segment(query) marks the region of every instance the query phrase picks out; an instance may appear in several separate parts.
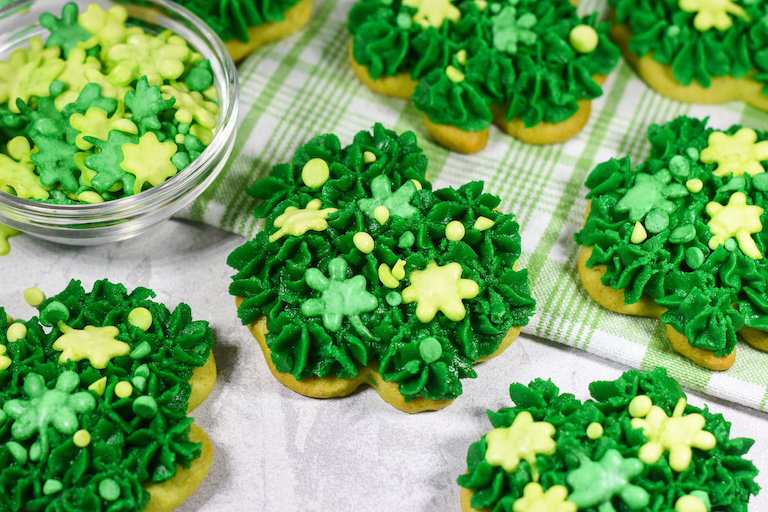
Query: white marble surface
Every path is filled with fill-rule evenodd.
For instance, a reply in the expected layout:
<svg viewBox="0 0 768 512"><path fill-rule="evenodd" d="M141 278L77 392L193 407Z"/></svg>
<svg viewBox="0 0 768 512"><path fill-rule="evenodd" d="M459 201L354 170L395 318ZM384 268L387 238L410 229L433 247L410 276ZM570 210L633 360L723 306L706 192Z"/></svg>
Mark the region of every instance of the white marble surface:
<svg viewBox="0 0 768 512"><path fill-rule="evenodd" d="M512 382L526 383L535 378L550 378L563 390L587 399L589 381L615 379L627 368L574 349L522 335L502 356L477 366L478 379L464 381L464 395L443 411L410 416L391 407L369 388L344 399L311 400L286 389L271 376L256 342L236 317L234 301L227 291L232 271L226 264L226 256L245 239L209 226L169 220L152 233L119 244L81 248L56 245L23 235L11 239L12 253L0 258L0 302L13 316L28 317L36 312L22 300L24 289L36 285L49 295L60 292L72 277L81 280L88 289L96 279L108 278L132 289L142 285L156 290L159 300L171 307L182 301L191 305L194 317L210 321L215 333L219 378L212 394L192 415L211 438L216 451L210 475L194 495L179 509L183 512L288 511L459 511L459 489L455 478L466 470L465 458L468 446L491 428L484 411L509 406L508 385ZM689 401L700 406L706 400L714 411L722 413L733 423L732 435L757 439L749 455L762 472L757 483L768 487L768 415L691 392ZM768 489L750 502L750 512L768 511Z"/></svg>

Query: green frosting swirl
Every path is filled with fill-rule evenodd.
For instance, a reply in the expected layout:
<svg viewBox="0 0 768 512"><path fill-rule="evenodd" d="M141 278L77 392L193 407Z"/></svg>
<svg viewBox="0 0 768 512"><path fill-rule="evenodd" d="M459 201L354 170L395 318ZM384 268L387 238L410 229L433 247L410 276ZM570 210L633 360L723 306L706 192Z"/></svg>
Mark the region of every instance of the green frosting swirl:
<svg viewBox="0 0 768 512"><path fill-rule="evenodd" d="M140 287L130 293L121 285L99 280L89 293L74 279L62 293L48 299L39 306L40 317L22 322L26 327L26 337L8 342L9 327L4 309L0 308L0 343L6 347L10 365L0 372L0 510L57 510L69 512L103 510L139 511L145 509L149 496L141 483L166 481L176 474L178 464L188 467L200 454L200 444L189 442L188 433L193 419L186 416L192 370L206 362L213 343L211 330L206 322L192 320L189 307L183 303L172 312L161 304L152 301L153 291ZM64 330L114 326L120 331L116 338L131 347L131 354L112 358L104 369L97 369L87 360L58 363L61 353L52 346L62 334ZM145 332L128 321L129 312L140 307L151 312L152 322ZM81 428L89 432L91 441L83 448L75 444L72 434ZM118 382L131 382L132 395L121 399L114 393ZM108 380L103 396L87 387L104 377ZM34 401L41 393L47 397L42 404Z"/></svg>
<svg viewBox="0 0 768 512"><path fill-rule="evenodd" d="M224 41L238 39L246 43L250 41L249 28L272 22L279 22L285 19L284 12L295 5L300 0L172 0L188 9L205 21Z"/></svg>
<svg viewBox="0 0 768 512"><path fill-rule="evenodd" d="M737 2L737 6L746 12L748 19L729 14L732 23L732 27L722 32L714 28L701 32L692 25L696 12L688 13L680 9L678 0L608 0L609 5L616 10L615 22L627 25L632 34L629 44L630 52L641 57L649 55L662 65L671 66L674 78L682 85L690 85L694 78L702 87L710 87L712 77L731 76L738 79L754 73L751 78L760 83L768 84L768 25L764 19L767 2L763 0L748 2ZM763 93L768 95L768 89L764 86Z"/></svg>
<svg viewBox="0 0 768 512"><path fill-rule="evenodd" d="M597 166L587 178L588 198L592 200L591 211L584 228L574 236L579 244L593 247L593 254L586 264L590 268L599 263L608 267L602 283L615 289L624 289L626 304L636 303L644 293L669 310L660 319L686 336L693 347L714 351L718 356L731 354L737 342L736 332L745 325L768 332L768 258L752 259L743 253L733 239L711 251L707 244L712 237L706 206L713 201L725 206L734 192L746 194L748 204L764 208L760 220L763 226L768 225L768 191L764 174L719 177L713 173L717 163L705 164L699 160L699 153L708 146L708 137L715 129L707 128L705 121L683 117L661 126L652 124L647 133L651 146L651 157L636 167L631 167L630 158L614 159ZM647 224L652 213L665 210L669 225L657 233L648 232L648 238L640 244L630 240L636 221L643 221ZM758 250L765 256L768 245L768 229L751 235ZM697 178L704 184L701 192L689 193L685 183ZM625 199L638 190L645 202ZM732 136L741 126L733 126L724 133ZM759 142L768 139L768 133L757 132Z"/></svg>
<svg viewBox="0 0 768 512"><path fill-rule="evenodd" d="M536 379L527 386L515 383L510 386L510 397L516 406L487 413L494 428L508 428L522 411L530 412L534 421L550 422L555 428L556 452L552 455L537 455L536 462L540 483L545 490L555 485L567 486L569 499L577 502L584 492L573 487L582 482L588 489L597 485L595 481L579 482L576 474L592 461L599 461L615 449L624 460L637 459L640 448L647 440L642 429L632 427L628 408L632 399L639 395L646 395L670 417L680 398L687 397L676 381L668 376L662 367L648 372L630 370L615 381L598 381L589 385L593 399L582 403L571 394L560 394L559 389L549 380ZM755 442L750 438L729 438L730 424L719 414L687 404L684 414L700 413L705 419L704 430L713 434L716 440L715 448L708 451L694 449L690 468L681 472L671 470L666 453L654 464L640 463L642 470L639 475L631 479L634 497L648 497L648 506L641 510L673 510L676 502L681 496L701 492L706 493L713 511L735 511L746 512L750 495L756 495L760 488L754 480L758 472L752 462L742 458ZM533 481L531 465L522 460L514 473L486 461L487 443L485 437L470 446L467 457L468 473L457 478L460 486L473 490L471 505L477 510L511 511L514 501L522 497L524 486ZM606 510L625 512L639 508L629 506L624 500L633 497L627 492L609 502L578 506L580 511L595 512ZM585 432L592 422L600 423L603 433L596 439L590 439Z"/></svg>
<svg viewBox="0 0 768 512"><path fill-rule="evenodd" d="M416 107L424 112L433 123L453 125L468 131L479 131L489 126L493 117L488 105L499 105L506 110L507 122L519 116L528 128L542 122L558 123L570 118L578 109L578 100L599 97L603 91L591 76L608 74L618 62L619 50L607 39L608 23L597 23L596 14L579 18L574 7L566 0L520 0L513 5L499 0L490 0L482 11L474 0L461 0L454 3L462 15L456 23L446 20L440 29L430 26L426 29L411 20L417 9L403 4L400 0L362 0L354 5L349 16L348 27L354 38L353 57L358 64L366 66L373 80L403 72L420 81L412 98ZM569 41L570 30L582 23L594 27L599 40L595 50L582 54L573 49ZM450 64L466 77L460 82L452 81L445 72ZM455 55L462 50L466 51L466 62L460 62Z"/></svg>
<svg viewBox="0 0 768 512"><path fill-rule="evenodd" d="M359 132L350 146L342 148L336 135L318 136L299 149L290 164L276 165L269 176L248 189L249 194L264 201L253 214L266 219L266 229L229 255L228 264L237 270L230 288L230 294L245 298L237 313L245 324L266 315L268 332L266 340L278 371L291 373L299 380L311 375L350 378L357 375L359 367L377 363L383 379L401 384L399 389L407 401L419 396L432 399L454 398L462 393L460 378L476 376L471 364L494 352L511 327L526 325L535 305L528 287L527 272L512 269L520 254L520 236L512 215L495 211L501 200L483 192L483 182L472 182L457 189L432 190L425 176L428 162L411 131L399 135L376 124L372 133ZM417 302L406 304L401 294L411 283L411 272L424 270L434 260L439 267L458 262L462 279L472 279L480 288L476 297L462 300L467 316L454 322L441 311L425 324L416 317ZM271 240L276 220L290 207L304 208L315 199L322 199L322 208L338 209L327 217L327 229ZM320 159L328 165L329 179L322 185L311 189L302 182L302 169L311 159ZM377 272L382 263L392 268L404 260L404 277L392 288L384 287ZM450 241L445 237L446 225L451 221L460 221L466 230L461 241ZM352 241L357 233L367 233L375 243L372 252L365 254ZM327 295L339 289L351 294L343 305L332 311ZM389 218L383 225L373 217L375 207L388 204ZM494 226L481 231L473 227L479 216L492 220ZM421 184L418 191L411 179Z"/></svg>

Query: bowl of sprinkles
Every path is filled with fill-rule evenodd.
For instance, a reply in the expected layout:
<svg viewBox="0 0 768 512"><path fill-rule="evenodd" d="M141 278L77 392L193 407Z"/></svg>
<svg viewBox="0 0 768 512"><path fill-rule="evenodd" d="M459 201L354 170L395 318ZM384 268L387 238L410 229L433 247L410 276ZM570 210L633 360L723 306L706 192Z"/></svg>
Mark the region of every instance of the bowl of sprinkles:
<svg viewBox="0 0 768 512"><path fill-rule="evenodd" d="M235 141L239 91L236 68L222 41L204 22L172 1L158 0L79 2L18 0L0 10L0 223L43 239L75 245L90 245L122 240L140 234L190 204L210 185L225 165Z"/></svg>

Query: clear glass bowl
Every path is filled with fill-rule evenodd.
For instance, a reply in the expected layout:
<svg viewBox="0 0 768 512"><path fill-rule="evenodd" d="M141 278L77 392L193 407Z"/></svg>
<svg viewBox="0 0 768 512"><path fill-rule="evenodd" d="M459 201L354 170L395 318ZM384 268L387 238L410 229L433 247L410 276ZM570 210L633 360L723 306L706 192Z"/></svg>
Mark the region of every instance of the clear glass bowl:
<svg viewBox="0 0 768 512"><path fill-rule="evenodd" d="M130 16L158 27L171 30L188 41L191 47L211 61L220 109L214 139L199 157L182 171L162 184L132 196L97 204L79 205L57 205L42 203L0 192L0 222L34 236L55 242L76 245L93 245L122 240L138 235L187 206L207 188L222 170L232 150L236 136L239 99L239 85L236 68L223 42L201 19L169 0L123 0L116 2L108 0L75 0L82 12L89 3L97 3L106 9L115 4L126 6ZM37 23L42 12L49 12L59 17L67 0L19 0L0 9L0 60L7 60L14 49L28 46L28 41L36 35L46 40L48 31Z"/></svg>

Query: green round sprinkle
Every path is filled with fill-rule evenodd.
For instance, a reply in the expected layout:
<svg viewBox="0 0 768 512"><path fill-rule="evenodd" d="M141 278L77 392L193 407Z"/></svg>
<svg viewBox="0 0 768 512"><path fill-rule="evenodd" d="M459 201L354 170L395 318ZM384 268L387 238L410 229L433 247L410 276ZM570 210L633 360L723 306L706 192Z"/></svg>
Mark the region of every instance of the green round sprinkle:
<svg viewBox="0 0 768 512"><path fill-rule="evenodd" d="M98 488L99 495L105 500L110 501L115 501L120 497L121 491L119 484L113 479L109 478L106 478L100 482Z"/></svg>
<svg viewBox="0 0 768 512"><path fill-rule="evenodd" d="M415 242L415 235L410 231L405 231L401 236L398 241L398 247L402 249L412 247Z"/></svg>
<svg viewBox="0 0 768 512"><path fill-rule="evenodd" d="M701 267L705 260L705 256L702 250L695 247L691 247L686 250L685 255L685 262L691 269L695 270Z"/></svg>
<svg viewBox="0 0 768 512"><path fill-rule="evenodd" d="M669 163L669 168L672 174L678 177L683 178L687 178L690 172L690 164L688 160L684 157L679 155L674 155L671 159Z"/></svg>
<svg viewBox="0 0 768 512"><path fill-rule="evenodd" d="M151 346L148 341L143 341L130 352L130 357L134 359L140 359L145 357L151 353Z"/></svg>
<svg viewBox="0 0 768 512"><path fill-rule="evenodd" d="M494 13L498 13L501 9L501 5L497 3L494 3L490 5L490 10Z"/></svg>
<svg viewBox="0 0 768 512"><path fill-rule="evenodd" d="M738 244L734 238L730 238L724 242L724 248L730 252L735 252L738 248Z"/></svg>
<svg viewBox="0 0 768 512"><path fill-rule="evenodd" d="M60 481L56 480L49 479L44 483L43 491L44 495L49 495L54 494L59 492L63 489L63 485Z"/></svg>
<svg viewBox="0 0 768 512"><path fill-rule="evenodd" d="M142 364L134 371L134 375L146 378L149 378L150 374L149 370L148 365L144 364Z"/></svg>
<svg viewBox="0 0 768 512"><path fill-rule="evenodd" d="M404 12L400 12L397 17L397 25L402 29L407 30L412 27L412 20L409 14Z"/></svg>
<svg viewBox="0 0 768 512"><path fill-rule="evenodd" d="M140 392L144 392L146 389L146 380L145 378L140 376L136 376L131 379L131 382L135 388L139 390Z"/></svg>
<svg viewBox="0 0 768 512"><path fill-rule="evenodd" d="M674 199L684 197L688 195L689 193L688 189L683 185L677 183L673 183L668 186L664 189L663 194L666 198L670 199Z"/></svg>
<svg viewBox="0 0 768 512"><path fill-rule="evenodd" d="M1 409L0 411L0 426L4 423L7 418L7 415Z"/></svg>
<svg viewBox="0 0 768 512"><path fill-rule="evenodd" d="M186 134L184 138L184 144L188 151L190 152L194 151L201 152L205 150L205 146L203 144L198 138L191 134Z"/></svg>
<svg viewBox="0 0 768 512"><path fill-rule="evenodd" d="M669 242L676 244L683 244L687 243L691 241L695 238L696 234L696 230L694 226L690 224L681 226L672 231L669 237Z"/></svg>
<svg viewBox="0 0 768 512"><path fill-rule="evenodd" d="M21 466L27 463L28 457L27 450L23 446L18 443L14 441L10 441L5 445L11 455L17 463Z"/></svg>
<svg viewBox="0 0 768 512"><path fill-rule="evenodd" d="M688 156L694 161L697 161L699 158L699 150L694 147L690 147L685 150L685 151Z"/></svg>
<svg viewBox="0 0 768 512"><path fill-rule="evenodd" d="M201 152L195 151L190 151L189 153L189 157L193 160L197 159L200 156Z"/></svg>
<svg viewBox="0 0 768 512"><path fill-rule="evenodd" d="M404 365L404 369L408 371L408 372L412 374L416 374L420 369L420 362L417 360L411 360Z"/></svg>
<svg viewBox="0 0 768 512"><path fill-rule="evenodd" d="M154 398L150 396L141 396L134 401L132 407L133 412L139 416L146 419L154 417L157 414L158 408L157 404Z"/></svg>
<svg viewBox="0 0 768 512"><path fill-rule="evenodd" d="M213 85L213 74L211 70L201 66L194 67L187 73L185 81L186 83L192 91L204 91Z"/></svg>
<svg viewBox="0 0 768 512"><path fill-rule="evenodd" d="M676 37L680 32L680 28L674 25L673 25L668 28L666 33L667 37L671 37L669 38Z"/></svg>
<svg viewBox="0 0 768 512"><path fill-rule="evenodd" d="M401 304L402 302L402 298L399 292L393 291L389 293L388 293L385 298L387 302L390 306L395 307Z"/></svg>
<svg viewBox="0 0 768 512"><path fill-rule="evenodd" d="M647 231L653 233L659 233L668 228L670 220L669 215L664 211L659 209L655 209L647 214L644 224Z"/></svg>
<svg viewBox="0 0 768 512"><path fill-rule="evenodd" d="M180 123L179 123L177 127L177 133L186 135L187 133L188 135L191 126L190 124Z"/></svg>
<svg viewBox="0 0 768 512"><path fill-rule="evenodd" d="M761 173L756 175L756 176L752 178L752 184L756 190L764 192L768 192L768 173Z"/></svg>
<svg viewBox="0 0 768 512"><path fill-rule="evenodd" d="M36 442L30 447L29 452L29 456L30 460L35 461L37 461L41 459L42 454L42 450L39 442Z"/></svg>
<svg viewBox="0 0 768 512"><path fill-rule="evenodd" d="M421 341L419 345L419 352L423 360L428 364L436 361L442 356L442 347L438 340L432 337L428 337Z"/></svg>
<svg viewBox="0 0 768 512"><path fill-rule="evenodd" d="M178 131L176 125L170 122L161 122L162 130L163 130L169 138L173 138L177 135Z"/></svg>
<svg viewBox="0 0 768 512"><path fill-rule="evenodd" d="M58 324L59 321L65 321L69 319L70 312L64 304L58 301L52 301L44 308L40 315L41 323L46 326L52 326Z"/></svg>
<svg viewBox="0 0 768 512"><path fill-rule="evenodd" d="M67 85L63 82L58 80L54 80L51 84L49 88L49 92L53 98L58 96L67 89Z"/></svg>

